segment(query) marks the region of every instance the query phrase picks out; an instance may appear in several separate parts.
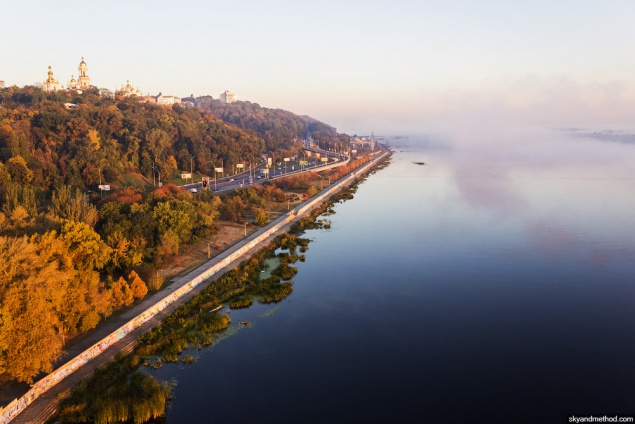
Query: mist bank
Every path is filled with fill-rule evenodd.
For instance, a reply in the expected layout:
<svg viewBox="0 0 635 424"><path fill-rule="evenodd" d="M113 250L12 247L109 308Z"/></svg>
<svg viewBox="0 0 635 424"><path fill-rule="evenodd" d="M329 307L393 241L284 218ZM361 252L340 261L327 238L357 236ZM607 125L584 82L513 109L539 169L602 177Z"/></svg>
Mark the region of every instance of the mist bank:
<svg viewBox="0 0 635 424"><path fill-rule="evenodd" d="M314 103L307 112L335 126L340 130L352 134L371 130L378 134L417 134L428 133L432 130L462 127L466 125L476 125L483 129L492 128L525 126L543 128L581 128L597 130L632 128L635 117L635 85L630 81L613 79L599 80L583 80L565 75L548 75L529 74L521 77L491 76L474 85L436 86L423 80L419 85L391 92L375 90L370 93L344 93L344 99L335 104L324 101Z"/></svg>

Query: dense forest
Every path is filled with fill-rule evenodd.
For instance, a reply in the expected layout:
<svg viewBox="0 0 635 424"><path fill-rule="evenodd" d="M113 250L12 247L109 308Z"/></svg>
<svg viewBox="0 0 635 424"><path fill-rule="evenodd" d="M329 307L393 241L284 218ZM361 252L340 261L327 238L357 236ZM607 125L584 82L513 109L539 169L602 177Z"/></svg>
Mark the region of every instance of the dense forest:
<svg viewBox="0 0 635 424"><path fill-rule="evenodd" d="M300 148L300 138L308 121L287 112L266 109L245 102L227 107L230 115L214 107L212 111L138 102L137 98L101 97L96 89L79 94L70 92L46 93L34 87L0 89L0 282L0 380L13 379L30 382L38 373L51 370L69 338L93 328L120 308L127 307L164 283L155 270L175 257L182 245L191 244L213 233L218 218L241 222L247 209L256 224L263 225L268 221L263 206L267 200L285 200L281 190L271 185L249 188L221 198L208 191L195 195L172 184L155 187L152 180L157 176L166 182L193 167L195 172L208 175L222 163L227 167L251 158L256 160L266 150L289 151ZM313 136L329 133L329 140L348 141L325 125L311 121ZM104 198L96 191L98 183L111 184L114 190Z"/></svg>
<svg viewBox="0 0 635 424"><path fill-rule="evenodd" d="M285 110L264 108L257 104L246 101L239 101L229 104L208 98L201 101L201 106L226 122L233 124L250 133L264 139L267 150L283 149L292 150L295 146L293 140L302 140L310 135L313 139L322 143L332 149L336 147L347 147L350 140L349 135L337 133L335 128L307 116L299 116Z"/></svg>

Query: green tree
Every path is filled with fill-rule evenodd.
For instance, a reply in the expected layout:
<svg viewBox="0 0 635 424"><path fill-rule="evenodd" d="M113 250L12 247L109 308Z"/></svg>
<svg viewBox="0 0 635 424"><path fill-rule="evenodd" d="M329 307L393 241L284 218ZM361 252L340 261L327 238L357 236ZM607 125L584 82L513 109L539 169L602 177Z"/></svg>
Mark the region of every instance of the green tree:
<svg viewBox="0 0 635 424"><path fill-rule="evenodd" d="M169 229L163 233L163 234L160 238L160 242L157 248L157 255L164 260L171 256L178 254L180 244L178 235L174 231Z"/></svg>
<svg viewBox="0 0 635 424"><path fill-rule="evenodd" d="M195 223L196 213L192 204L185 201L173 199L163 202L159 202L155 207L153 211L153 217L156 223L157 229L160 235L164 235L167 231L171 231L177 235L180 243L186 243L190 241L192 236L192 230Z"/></svg>
<svg viewBox="0 0 635 424"><path fill-rule="evenodd" d="M84 270L99 269L103 268L110 259L112 250L107 244L103 242L99 234L94 231L88 224L81 222L76 222L67 220L62 223L60 235L68 251L68 253L79 270Z"/></svg>
<svg viewBox="0 0 635 424"><path fill-rule="evenodd" d="M52 195L53 213L60 219L65 219L88 224L92 227L97 222L99 215L95 206L89 203L81 189L77 188L73 193L71 186L65 185L54 191Z"/></svg>

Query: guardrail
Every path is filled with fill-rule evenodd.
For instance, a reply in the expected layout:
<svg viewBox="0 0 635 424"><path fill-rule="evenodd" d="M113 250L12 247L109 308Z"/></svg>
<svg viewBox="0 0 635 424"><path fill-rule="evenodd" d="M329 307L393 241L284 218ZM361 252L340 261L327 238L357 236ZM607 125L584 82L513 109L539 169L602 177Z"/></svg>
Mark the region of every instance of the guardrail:
<svg viewBox="0 0 635 424"><path fill-rule="evenodd" d="M286 224L298 218L329 197L342 187L353 182L356 176L368 169L379 159L390 153L386 151L381 155L327 187L317 196L299 205L281 217L272 222L259 232L253 234L239 244L237 249L229 254L223 259L211 266L207 263L193 271L185 276L196 275L172 293L159 301L93 345L77 356L34 384L29 391L20 398L13 401L2 410L0 416L0 424L7 424L17 416L38 397L130 333L151 319L157 314L207 280L223 268L240 258L257 245L279 230Z"/></svg>

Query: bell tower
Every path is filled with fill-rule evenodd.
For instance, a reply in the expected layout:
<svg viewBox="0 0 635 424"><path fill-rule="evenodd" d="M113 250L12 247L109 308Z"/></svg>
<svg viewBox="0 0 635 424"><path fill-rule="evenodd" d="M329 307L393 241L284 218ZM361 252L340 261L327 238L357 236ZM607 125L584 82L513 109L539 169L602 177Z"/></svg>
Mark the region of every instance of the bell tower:
<svg viewBox="0 0 635 424"><path fill-rule="evenodd" d="M77 82L77 85L79 89L85 89L90 87L91 86L90 81L90 79L88 75L88 68L85 62L83 56L82 59L78 67L79 75Z"/></svg>

